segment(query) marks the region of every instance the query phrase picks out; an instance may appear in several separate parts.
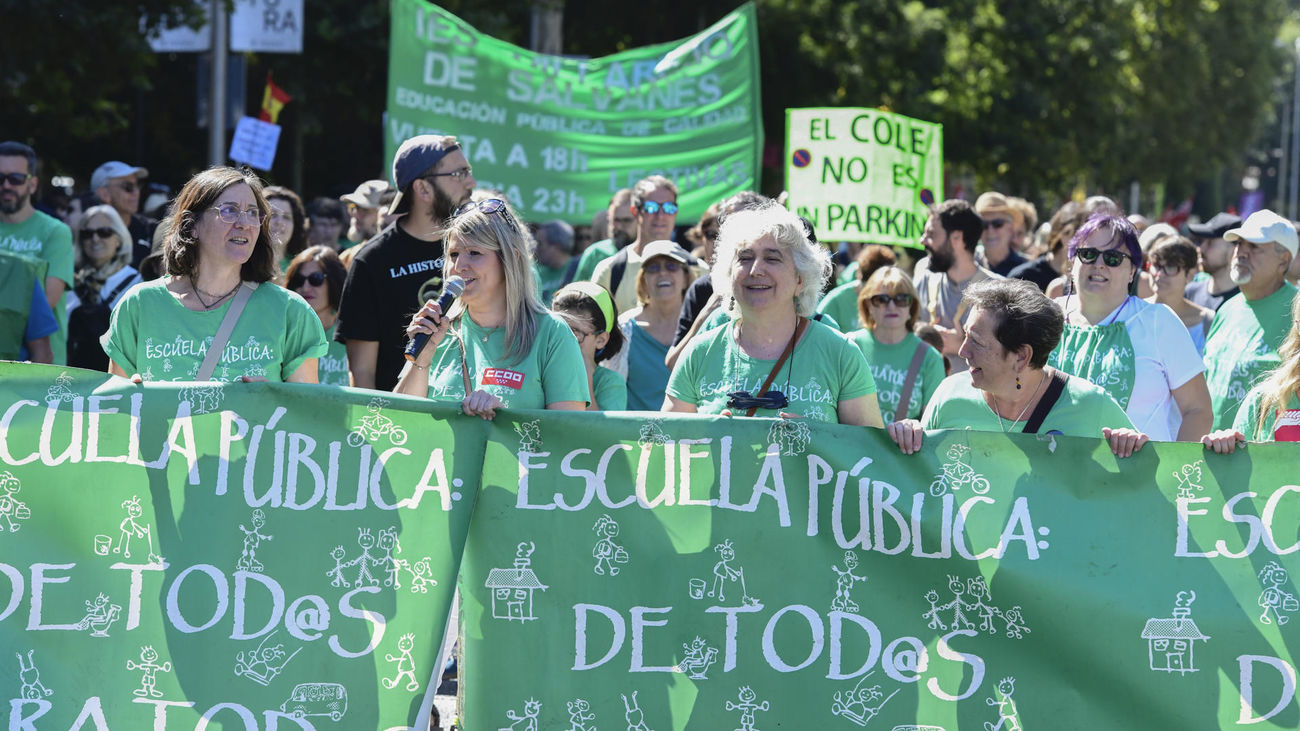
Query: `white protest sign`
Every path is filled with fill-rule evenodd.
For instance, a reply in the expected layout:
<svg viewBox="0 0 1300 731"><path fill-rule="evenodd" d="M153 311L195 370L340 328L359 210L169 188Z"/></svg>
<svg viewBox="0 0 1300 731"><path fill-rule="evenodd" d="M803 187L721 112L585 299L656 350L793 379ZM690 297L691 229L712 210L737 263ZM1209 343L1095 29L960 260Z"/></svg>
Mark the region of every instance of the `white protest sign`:
<svg viewBox="0 0 1300 731"><path fill-rule="evenodd" d="M269 171L272 167L281 130L279 125L269 123L253 117L244 116L237 124L230 148L229 157L233 160L244 163L261 170Z"/></svg>
<svg viewBox="0 0 1300 731"><path fill-rule="evenodd" d="M942 125L874 109L852 108L787 109L786 177L791 209L811 221L821 241L848 241L917 247L928 213L927 201L940 199L943 189Z"/></svg>
<svg viewBox="0 0 1300 731"><path fill-rule="evenodd" d="M303 33L303 0L237 0L230 18L230 50L240 52L301 53Z"/></svg>

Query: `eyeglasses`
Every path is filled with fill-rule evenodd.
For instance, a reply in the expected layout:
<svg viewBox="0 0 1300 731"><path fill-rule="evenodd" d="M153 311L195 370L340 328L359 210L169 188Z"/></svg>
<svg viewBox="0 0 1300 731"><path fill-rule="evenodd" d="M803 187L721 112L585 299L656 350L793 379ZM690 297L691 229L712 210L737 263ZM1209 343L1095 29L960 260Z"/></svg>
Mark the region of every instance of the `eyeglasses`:
<svg viewBox="0 0 1300 731"><path fill-rule="evenodd" d="M1099 256L1107 267L1114 268L1119 267L1126 258L1131 259L1130 255L1116 249L1102 250L1091 247L1085 247L1077 250L1075 255L1083 262L1089 264L1095 263Z"/></svg>
<svg viewBox="0 0 1300 731"><path fill-rule="evenodd" d="M80 233L80 240L87 241L95 237L102 239L108 239L116 235L116 231L108 227L101 227L90 229L83 229Z"/></svg>
<svg viewBox="0 0 1300 731"><path fill-rule="evenodd" d="M913 299L911 294L906 293L899 293L894 295L882 294L877 294L870 297L870 303L876 306L882 307L886 307L891 301L900 308L908 307Z"/></svg>
<svg viewBox="0 0 1300 731"><path fill-rule="evenodd" d="M595 334L593 333L585 332L575 327L571 327L570 329L579 343L580 344L584 343L585 339L590 336Z"/></svg>
<svg viewBox="0 0 1300 731"><path fill-rule="evenodd" d="M297 274L289 280L289 289L295 290L302 286L304 281L314 287L321 287L326 281L326 275L322 272L314 272L305 276Z"/></svg>
<svg viewBox="0 0 1300 731"><path fill-rule="evenodd" d="M209 209L216 211L220 220L228 224L234 224L242 220L251 225L260 225L262 220L261 211L256 207L242 209L235 203L224 203Z"/></svg>
<svg viewBox="0 0 1300 731"><path fill-rule="evenodd" d="M658 262L646 265L643 268L647 274L656 274L662 271L666 271L672 273L676 273L682 270L682 264L675 260L670 260L665 262Z"/></svg>
<svg viewBox="0 0 1300 731"><path fill-rule="evenodd" d="M130 181L123 181L119 183L115 183L115 186L127 194L136 192L138 188L137 183Z"/></svg>
<svg viewBox="0 0 1300 731"><path fill-rule="evenodd" d="M5 174L0 174L0 183L6 183L14 188L22 185L32 177L31 174L25 173L9 173Z"/></svg>
<svg viewBox="0 0 1300 731"><path fill-rule="evenodd" d="M701 233L704 238L711 240L715 240L717 237L719 232L717 228L713 228L711 229L701 229Z"/></svg>
<svg viewBox="0 0 1300 731"><path fill-rule="evenodd" d="M789 402L788 398L782 391L768 390L764 395L756 397L746 391L740 391L728 393L727 408L738 410L747 410L755 408L772 409L782 409L788 406Z"/></svg>
<svg viewBox="0 0 1300 731"><path fill-rule="evenodd" d="M421 178L450 177L457 181L462 180L472 175L472 169L469 165L453 171L442 173L432 173L421 176Z"/></svg>
<svg viewBox="0 0 1300 731"><path fill-rule="evenodd" d="M492 198L479 201L470 201L464 204L455 211L453 218L458 217L476 208L481 212L488 215L499 213L515 233L519 233L519 229L508 209L506 202L497 198Z"/></svg>
<svg viewBox="0 0 1300 731"><path fill-rule="evenodd" d="M653 215L658 213L662 210L665 214L674 215L678 212L678 205L674 202L666 202L662 204L655 201L644 201L641 205L641 210L647 215Z"/></svg>
<svg viewBox="0 0 1300 731"><path fill-rule="evenodd" d="M1148 262L1147 267L1148 271L1154 273L1158 272L1166 276L1176 276L1183 271L1182 267L1176 264L1159 265L1152 262Z"/></svg>
<svg viewBox="0 0 1300 731"><path fill-rule="evenodd" d="M287 222L291 222L293 218L292 214L272 209L272 211L268 217L268 221Z"/></svg>
<svg viewBox="0 0 1300 731"><path fill-rule="evenodd" d="M1002 228L1010 222L1005 219L993 219L985 222L985 228L997 230Z"/></svg>

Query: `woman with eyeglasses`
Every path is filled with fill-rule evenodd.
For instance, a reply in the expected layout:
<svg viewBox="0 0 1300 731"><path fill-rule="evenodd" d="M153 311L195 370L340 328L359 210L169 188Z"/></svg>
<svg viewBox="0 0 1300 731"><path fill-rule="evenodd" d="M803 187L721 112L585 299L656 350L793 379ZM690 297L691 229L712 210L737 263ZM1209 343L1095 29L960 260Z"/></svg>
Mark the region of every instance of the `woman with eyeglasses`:
<svg viewBox="0 0 1300 731"><path fill-rule="evenodd" d="M661 240L649 243L643 251L643 260L636 279L637 306L619 316L619 327L626 344L620 356L608 366L626 378L628 395L627 408L634 411L659 411L664 402L664 393L670 373L665 361L676 331L684 295L691 282L690 254L672 241Z"/></svg>
<svg viewBox="0 0 1300 731"><path fill-rule="evenodd" d="M900 268L888 266L876 270L863 285L858 298L858 316L866 324L866 328L848 333L846 337L861 350L871 369L877 388L877 397L885 424L907 418L919 418L935 390L947 375L941 353L920 339L913 330L920 309L918 296L910 277Z"/></svg>
<svg viewBox="0 0 1300 731"><path fill-rule="evenodd" d="M109 372L142 380L184 380L317 382L317 359L328 352L323 327L311 307L298 295L271 283L277 273L274 250L265 221L269 211L260 180L249 171L215 166L192 177L176 197L171 215L160 224L167 231L162 245L165 277L132 288L113 311L111 326L101 342L111 361Z"/></svg>
<svg viewBox="0 0 1300 731"><path fill-rule="evenodd" d="M606 362L623 352L624 336L618 325L618 314L611 295L600 285L585 280L564 285L553 297L552 310L566 321L577 339L586 368L590 398L587 411L622 411L627 409L628 395L627 384L624 377L609 367L600 367L601 363Z"/></svg>
<svg viewBox="0 0 1300 731"><path fill-rule="evenodd" d="M302 251L289 262L285 275L286 288L302 297L312 308L322 323L329 351L318 359L318 382L323 385L350 386L345 344L334 340L334 334L339 301L347 273L338 253L326 246L315 246Z"/></svg>
<svg viewBox="0 0 1300 731"><path fill-rule="evenodd" d="M130 265L133 249L130 233L117 211L110 205L98 205L87 210L75 224L75 283L67 298L68 330L67 353L69 366L102 371L108 371L108 357L99 341L109 327L111 311L130 287L141 281L140 273Z"/></svg>
<svg viewBox="0 0 1300 731"><path fill-rule="evenodd" d="M1153 247L1147 255L1155 293L1146 301L1166 305L1177 315L1187 329L1199 354L1204 355L1206 337L1215 316L1215 311L1201 306L1185 297L1185 290L1199 269L1197 248L1186 238L1179 236L1164 239Z"/></svg>
<svg viewBox="0 0 1300 731"><path fill-rule="evenodd" d="M796 418L863 426L883 426L871 373L861 352L830 327L810 320L818 297L832 270L829 253L808 241L800 219L780 206L771 205L758 209L739 210L726 216L721 227L711 277L713 286L735 318L731 322L696 336L678 360L669 379L663 411Z"/></svg>
<svg viewBox="0 0 1300 731"><path fill-rule="evenodd" d="M581 351L567 323L559 316L546 310L539 296L531 265L532 236L521 226L505 201L493 198L466 203L456 212L446 228L445 275L463 280L464 290L445 314L436 301L429 301L414 315L407 329L408 336L429 335L427 345L408 358L394 392L461 404L463 413L492 420L498 408L526 409L585 410L591 394Z"/></svg>
<svg viewBox="0 0 1300 731"><path fill-rule="evenodd" d="M281 271L285 271L292 260L307 248L306 213L301 198L293 191L283 186L269 186L264 191L270 210L267 222L268 231L276 251L276 260Z"/></svg>
<svg viewBox="0 0 1300 731"><path fill-rule="evenodd" d="M707 265L712 262L719 228L719 213L721 205L721 201L712 204L707 208L697 225L688 230L686 238L696 245L690 252L692 256Z"/></svg>
<svg viewBox="0 0 1300 731"><path fill-rule="evenodd" d="M1201 357L1180 318L1167 307L1145 301L1136 296L1139 276L1143 269L1143 255L1134 226L1122 216L1099 213L1089 218L1071 240L1068 252L1073 263L1071 273L1077 292L1057 299L1066 317L1064 335L1048 362L1068 374L1084 378L1103 388L1124 408L1137 429L1158 441L1197 441L1212 428L1212 410Z"/></svg>

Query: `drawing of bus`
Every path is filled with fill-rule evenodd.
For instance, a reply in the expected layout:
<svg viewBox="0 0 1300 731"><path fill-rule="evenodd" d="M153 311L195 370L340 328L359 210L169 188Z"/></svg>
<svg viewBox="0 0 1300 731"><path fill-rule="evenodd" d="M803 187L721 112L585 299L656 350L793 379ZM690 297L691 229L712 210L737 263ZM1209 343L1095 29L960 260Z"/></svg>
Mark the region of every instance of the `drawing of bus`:
<svg viewBox="0 0 1300 731"><path fill-rule="evenodd" d="M328 716L334 721L340 720L347 710L347 692L345 687L336 683L299 683L293 690L290 698L280 705L280 710L297 718L309 716Z"/></svg>

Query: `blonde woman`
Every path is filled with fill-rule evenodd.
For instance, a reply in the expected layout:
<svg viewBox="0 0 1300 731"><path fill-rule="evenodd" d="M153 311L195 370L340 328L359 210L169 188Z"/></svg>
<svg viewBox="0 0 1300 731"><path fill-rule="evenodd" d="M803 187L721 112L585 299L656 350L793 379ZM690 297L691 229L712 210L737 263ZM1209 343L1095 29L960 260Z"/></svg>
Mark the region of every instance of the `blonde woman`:
<svg viewBox="0 0 1300 731"><path fill-rule="evenodd" d="M591 396L582 353L567 322L544 308L531 269L532 240L504 200L493 198L466 203L453 216L446 233L446 270L448 277L460 277L465 283L464 291L444 314L437 302L429 301L412 318L407 335L429 334L429 342L402 371L395 392L461 404L464 413L492 420L497 408L584 410Z"/></svg>

